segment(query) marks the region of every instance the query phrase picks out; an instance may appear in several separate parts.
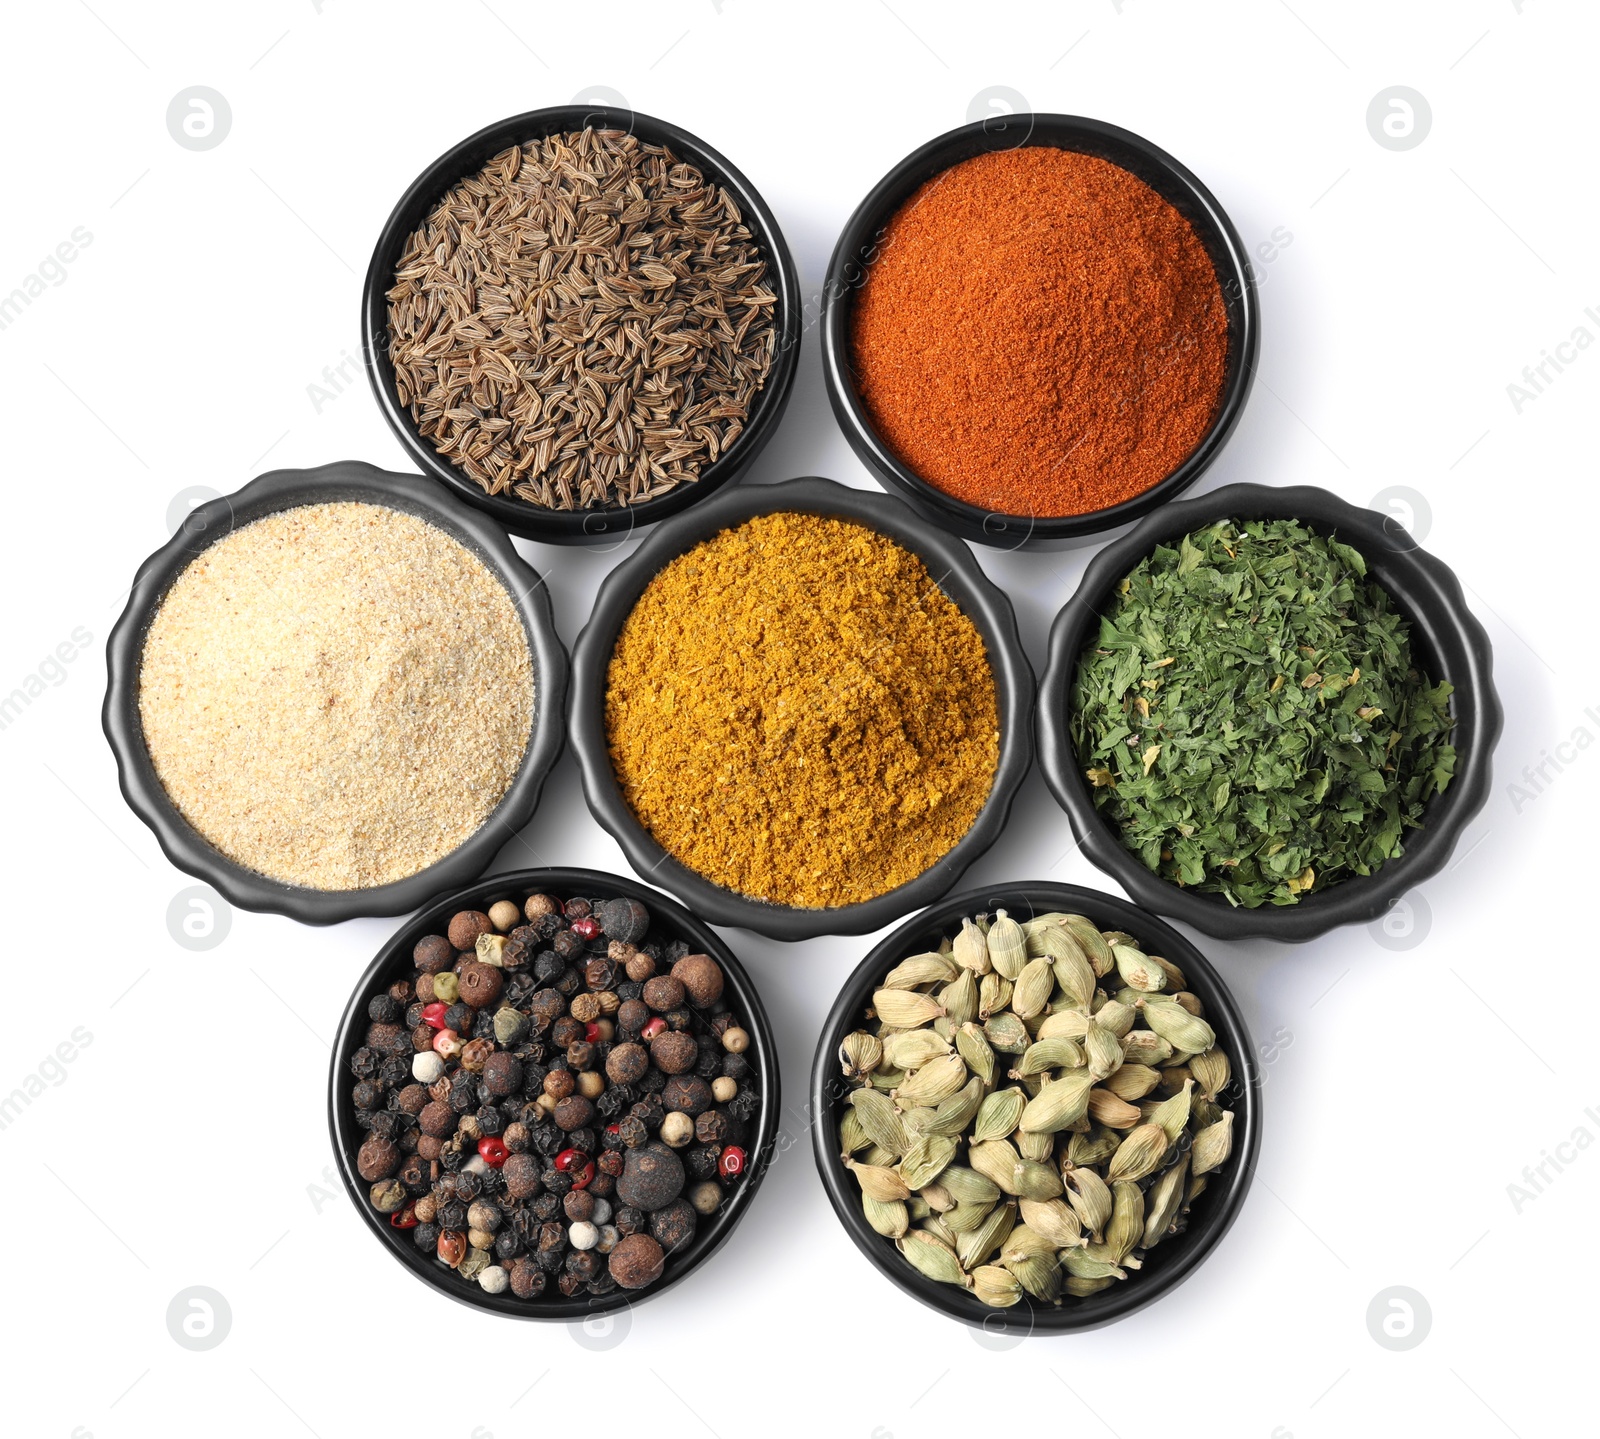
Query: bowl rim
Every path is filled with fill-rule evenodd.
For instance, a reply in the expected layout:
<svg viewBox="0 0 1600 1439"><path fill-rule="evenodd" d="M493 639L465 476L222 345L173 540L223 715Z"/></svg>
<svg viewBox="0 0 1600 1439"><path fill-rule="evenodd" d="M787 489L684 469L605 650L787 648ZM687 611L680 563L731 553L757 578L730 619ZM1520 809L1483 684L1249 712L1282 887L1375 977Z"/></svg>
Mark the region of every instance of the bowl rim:
<svg viewBox="0 0 1600 1439"><path fill-rule="evenodd" d="M824 1021L811 1068L809 1091L814 1160L829 1203L858 1250L893 1284L939 1313L990 1333L1022 1337L1088 1331L1127 1317L1178 1287L1215 1250L1240 1213L1255 1173L1262 1134L1261 1074L1247 1024L1226 982L1197 946L1143 907L1093 889L1047 881L1007 881L954 894L906 921L877 944L851 972ZM834 1139L839 1113L851 1088L841 1077L835 1052L844 1035L861 1024L871 994L892 965L952 929L958 919L1001 907L1018 919L1052 909L1085 914L1101 928L1124 929L1183 968L1191 990L1200 997L1235 1070L1226 1094L1236 1117L1233 1155L1207 1188L1208 1205L1181 1240L1170 1240L1176 1258L1087 1299L1065 1299L1060 1307L1037 1305L1029 1297L1007 1311L990 1309L956 1287L934 1281L912 1269L865 1221L858 1195L836 1153Z"/></svg>
<svg viewBox="0 0 1600 1439"><path fill-rule="evenodd" d="M983 572L969 546L881 491L851 488L817 476L729 489L658 529L603 580L590 617L574 646L568 723L587 802L598 823L618 841L634 871L669 890L715 923L750 930L782 941L873 931L946 893L1001 833L1016 793L1032 763L1033 674L1021 643L1010 599ZM616 637L645 587L665 565L715 533L754 517L782 511L798 511L853 520L889 537L920 557L943 589L980 631L987 648L999 704L1001 737L993 787L972 826L951 851L915 879L872 899L832 908L806 909L766 902L728 890L684 866L650 836L624 799L610 763L604 720L605 678Z"/></svg>
<svg viewBox="0 0 1600 1439"><path fill-rule="evenodd" d="M392 915L410 910L442 887L460 884L481 874L536 808L544 782L564 746L568 661L556 630L548 586L497 526L418 476L384 471L360 461L338 461L309 470L283 469L265 473L234 492L197 506L170 539L142 562L106 646L108 674L101 724L116 760L119 785L129 807L150 828L171 864L208 883L238 908L282 914L307 924L326 925L359 916ZM138 710L138 678L145 634L167 591L192 560L231 530L269 514L305 505L353 500L401 511L433 524L475 554L509 593L527 636L534 670L535 695L533 725L523 759L507 791L481 826L453 851L414 875L378 887L344 891L316 890L271 879L222 855L181 815L158 778L145 745Z"/></svg>
<svg viewBox="0 0 1600 1439"><path fill-rule="evenodd" d="M450 892L436 894L387 939L353 988L337 1029L330 1062L327 1101L328 1131L339 1175L357 1212L393 1259L428 1287L468 1307L535 1322L578 1322L630 1309L674 1287L721 1249L749 1208L762 1179L776 1157L781 1111L781 1085L777 1052L768 1016L752 978L729 946L708 925L665 894L626 877L583 867L543 867L497 873ZM746 1027L753 1031L755 1060L760 1077L762 1104L743 1182L711 1222L700 1221L683 1260L649 1287L602 1296L543 1296L526 1302L508 1293L492 1295L444 1270L372 1209L367 1192L369 1187L354 1170L360 1140L349 1098L354 1082L346 1061L359 1045L359 1031L367 1022L364 1007L381 975L414 969L408 953L422 935L443 931L442 921L461 908L485 908L497 898L514 898L517 891L639 899L669 928L717 960Z"/></svg>
<svg viewBox="0 0 1600 1439"><path fill-rule="evenodd" d="M797 371L801 337L799 283L794 260L773 211L745 175L702 139L672 123L623 107L579 103L546 107L498 120L449 147L410 182L381 228L363 280L361 298L363 368L383 417L411 462L461 500L490 516L513 534L549 543L614 544L639 528L675 515L738 478L766 446L786 410ZM407 408L400 405L388 352L387 299L397 255L423 216L452 185L481 169L488 160L508 146L567 129L615 128L667 146L735 196L743 218L767 256L776 303L777 345L771 370L753 399L747 424L734 443L695 480L637 506L565 511L545 509L520 499L491 496L437 453L418 433Z"/></svg>
<svg viewBox="0 0 1600 1439"><path fill-rule="evenodd" d="M1214 462L1241 419L1254 378L1259 345L1260 313L1253 268L1240 235L1224 208L1205 184L1171 154L1135 132L1089 117L1043 112L1026 112L972 122L928 141L896 163L857 206L836 241L823 290L822 348L825 385L835 417L856 455L891 487L971 540L1007 548L1096 537L1146 515L1192 485ZM1230 357L1216 416L1197 446L1170 474L1149 489L1112 507L1075 516L1036 517L987 511L948 494L916 474L877 433L853 384L848 328L853 295L870 271L870 254L899 206L927 179L976 154L1042 144L1096 155L1132 172L1181 210L1213 260L1229 317ZM1152 183L1151 175L1160 177L1169 189Z"/></svg>
<svg viewBox="0 0 1600 1439"><path fill-rule="evenodd" d="M1463 831L1487 801L1493 781L1492 755L1503 726L1503 712L1493 681L1493 651L1488 636L1467 605L1459 580L1447 565L1420 547L1394 516L1360 508L1319 487L1235 484L1165 507L1098 553L1052 625L1038 711L1038 748L1042 772L1088 858L1146 907L1221 939L1263 938L1302 943L1344 924L1370 922L1446 866ZM1370 876L1355 876L1290 906L1233 907L1220 896L1188 892L1146 869L1097 809L1071 752L1069 694L1079 655L1112 589L1159 544L1230 517L1299 519L1324 532L1334 530L1363 554L1373 575L1412 623L1413 639L1430 653L1435 676L1453 684L1452 709L1457 721L1457 768L1448 788L1429 802L1427 828L1409 831L1405 852ZM1466 661L1456 673L1445 672L1433 635L1449 636Z"/></svg>

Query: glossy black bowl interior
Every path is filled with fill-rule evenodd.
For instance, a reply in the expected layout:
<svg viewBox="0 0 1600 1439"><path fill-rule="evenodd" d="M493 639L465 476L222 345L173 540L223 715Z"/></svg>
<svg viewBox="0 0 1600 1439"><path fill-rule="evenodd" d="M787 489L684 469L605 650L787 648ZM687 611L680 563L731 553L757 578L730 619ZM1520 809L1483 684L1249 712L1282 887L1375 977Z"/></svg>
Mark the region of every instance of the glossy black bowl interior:
<svg viewBox="0 0 1600 1439"><path fill-rule="evenodd" d="M386 420L413 463L515 535L548 542L611 545L633 530L679 513L744 473L771 437L788 402L799 355L800 309L796 268L775 217L757 190L728 160L697 137L673 124L626 109L579 104L544 108L496 122L454 146L429 165L408 188L385 223L369 263L362 294L363 352L368 378ZM406 242L446 192L509 147L554 133L585 128L623 130L665 147L731 193L769 264L768 282L776 295L777 348L769 374L754 398L745 427L733 445L693 481L633 507L563 511L541 507L514 496L492 496L440 454L418 431L408 408L400 403L389 353L387 291L393 287L396 264Z"/></svg>
<svg viewBox="0 0 1600 1439"><path fill-rule="evenodd" d="M588 804L600 824L618 840L635 871L668 889L714 923L749 929L783 940L869 932L942 895L999 836L1018 786L1031 765L1033 675L1021 646L1010 600L987 578L966 545L892 497L813 478L728 490L657 530L603 581L590 619L575 645L570 725ZM793 511L835 516L869 526L921 557L935 581L979 630L986 647L996 688L1000 725L999 760L991 793L970 830L948 854L917 878L872 900L830 908L796 908L754 899L715 884L670 856L639 822L623 795L610 762L605 728L605 691L608 668L618 634L646 586L669 562L722 530L762 514Z"/></svg>
<svg viewBox="0 0 1600 1439"><path fill-rule="evenodd" d="M1261 937L1293 942L1311 939L1339 925L1369 922L1446 865L1465 827L1484 805L1492 782L1492 754L1504 720L1492 676L1492 651L1487 635L1467 605L1458 580L1448 566L1420 549L1392 517L1358 508L1319 488L1236 485L1160 509L1098 554L1052 628L1039 708L1039 755L1045 777L1091 861L1121 884L1140 904L1222 938ZM1185 890L1149 870L1121 841L1112 822L1097 809L1070 740L1070 690L1083 646L1093 638L1121 580L1156 547L1217 521L1294 517L1353 546L1411 624L1414 651L1434 683L1445 679L1455 687L1451 702L1457 763L1450 785L1428 803L1422 828L1405 831L1403 854L1368 876L1354 876L1287 906L1234 907L1221 895Z"/></svg>
<svg viewBox="0 0 1600 1439"><path fill-rule="evenodd" d="M777 1053L768 1020L755 986L734 954L712 929L667 897L632 880L588 869L546 868L503 873L434 899L384 945L353 991L333 1046L327 1118L339 1171L356 1210L382 1247L414 1276L434 1290L468 1306L515 1318L574 1322L626 1310L674 1286L719 1250L748 1210L773 1155L781 1106ZM718 1007L732 1010L752 1037L747 1056L756 1068L762 1103L755 1121L755 1140L748 1146L746 1176L714 1216L700 1218L691 1243L668 1256L663 1277L643 1290L565 1297L553 1291L528 1301L507 1292L492 1296L417 1247L410 1231L397 1230L369 1202L370 1185L356 1172L356 1156L366 1134L354 1123L352 1055L361 1046L368 1022L366 1004L392 982L413 977L412 949L424 935L443 933L451 916L463 909L483 910L502 899L520 904L535 891L563 898L632 897L646 905L657 931L715 959L724 971L725 989Z"/></svg>
<svg viewBox="0 0 1600 1439"><path fill-rule="evenodd" d="M1101 1327L1145 1307L1183 1282L1215 1249L1239 1213L1253 1177L1260 1142L1261 1104L1254 1050L1246 1025L1226 986L1198 949L1164 922L1122 899L1074 886L1040 882L1017 882L970 890L948 898L906 922L875 947L850 976L824 1023L812 1067L810 1096L814 1156L828 1199L856 1246L881 1273L914 1298L945 1315L993 1333L1014 1336L1075 1332ZM865 1220L858 1183L843 1165L837 1141L838 1126L853 1086L842 1077L837 1050L846 1033L875 1024L865 1017L873 993L892 966L909 955L929 951L960 930L961 919L1001 908L1021 923L1046 912L1081 913L1102 929L1120 929L1136 937L1148 952L1168 958L1182 969L1233 1066L1233 1079L1218 1101L1236 1114L1232 1154L1197 1200L1185 1233L1164 1240L1147 1254L1142 1268L1098 1294L1084 1298L1064 1297L1059 1307L1037 1303L1027 1296L1011 1309L992 1309L961 1288L931 1280L917 1271Z"/></svg>
<svg viewBox="0 0 1600 1439"><path fill-rule="evenodd" d="M859 205L842 232L832 256L825 286L822 337L825 380L833 410L854 451L871 470L925 513L970 540L1006 548L1080 545L1144 515L1190 486L1215 459L1240 418L1253 377L1259 330L1258 301L1246 250L1226 212L1196 176L1173 157L1137 134L1094 119L1056 114L1016 114L970 124L932 140L898 163ZM880 249L884 230L898 210L924 183L956 164L979 155L1026 146L1049 146L1100 157L1134 174L1162 196L1190 222L1215 265L1227 312L1230 354L1216 415L1201 443L1169 476L1142 494L1105 510L1065 517L1010 515L987 511L945 493L916 474L877 433L857 390L851 355L850 329L853 295L866 282Z"/></svg>
<svg viewBox="0 0 1600 1439"><path fill-rule="evenodd" d="M390 473L360 462L338 462L312 470L279 470L261 476L238 491L195 508L171 540L142 564L108 643L108 685L102 724L117 760L121 789L130 807L150 827L173 865L208 882L238 907L284 914L306 923L328 924L363 915L390 915L409 911L442 888L480 876L506 841L534 812L545 778L563 747L567 659L555 629L548 589L496 525L418 476ZM532 733L520 767L504 797L479 830L453 852L415 875L383 886L345 891L316 890L272 880L222 855L184 819L168 797L148 756L139 713L138 680L144 642L150 623L171 585L196 556L234 529L270 514L299 506L339 501L364 502L409 513L443 530L475 554L506 587L525 627L534 669L535 699Z"/></svg>

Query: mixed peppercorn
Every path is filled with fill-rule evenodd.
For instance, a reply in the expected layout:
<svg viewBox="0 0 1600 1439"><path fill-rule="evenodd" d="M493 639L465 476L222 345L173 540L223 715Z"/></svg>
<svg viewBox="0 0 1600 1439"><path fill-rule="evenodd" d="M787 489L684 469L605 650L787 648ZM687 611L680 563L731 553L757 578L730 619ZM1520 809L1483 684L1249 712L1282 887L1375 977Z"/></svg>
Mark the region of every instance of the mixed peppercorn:
<svg viewBox="0 0 1600 1439"><path fill-rule="evenodd" d="M671 1254L689 1243L701 1218L714 1214L743 1177L760 1102L746 1031L723 1001L724 975L715 960L654 932L648 908L634 898L584 899L532 894L521 907L509 900L452 916L445 935L427 935L414 946L414 973L370 998L365 1040L350 1059L356 1124L366 1132L355 1163L374 1207L441 1263L490 1293L592 1295L644 1288L660 1278Z"/></svg>

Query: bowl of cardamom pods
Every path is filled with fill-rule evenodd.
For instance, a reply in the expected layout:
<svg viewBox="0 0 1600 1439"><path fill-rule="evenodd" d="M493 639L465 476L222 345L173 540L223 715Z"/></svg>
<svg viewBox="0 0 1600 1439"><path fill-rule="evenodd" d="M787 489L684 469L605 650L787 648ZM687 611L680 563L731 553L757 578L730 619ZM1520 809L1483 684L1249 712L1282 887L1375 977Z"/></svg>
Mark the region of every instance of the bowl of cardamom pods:
<svg viewBox="0 0 1600 1439"><path fill-rule="evenodd" d="M814 1154L829 1201L858 1249L889 1281L938 1312L987 1331L1021 1336L1090 1330L1126 1317L1176 1288L1217 1248L1245 1202L1260 1143L1260 1095L1250 1036L1230 993L1202 954L1171 927L1126 901L1076 886L1026 882L965 891L919 914L878 944L852 974L829 1015L814 1059L811 1086Z"/></svg>

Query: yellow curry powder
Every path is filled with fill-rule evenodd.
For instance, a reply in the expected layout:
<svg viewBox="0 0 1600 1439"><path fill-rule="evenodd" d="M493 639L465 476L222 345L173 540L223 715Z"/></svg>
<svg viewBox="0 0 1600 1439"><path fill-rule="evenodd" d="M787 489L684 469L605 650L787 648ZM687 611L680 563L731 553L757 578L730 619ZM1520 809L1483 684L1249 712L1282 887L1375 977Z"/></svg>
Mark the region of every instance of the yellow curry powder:
<svg viewBox="0 0 1600 1439"><path fill-rule="evenodd" d="M998 708L985 646L975 626L935 584L921 560L881 533L849 521L800 513L775 513L721 532L670 563L646 588L619 635L607 675L607 730L612 762L624 795L645 828L680 862L726 888L775 903L814 909L873 898L917 877L951 850L972 825L990 791L998 756Z"/></svg>

